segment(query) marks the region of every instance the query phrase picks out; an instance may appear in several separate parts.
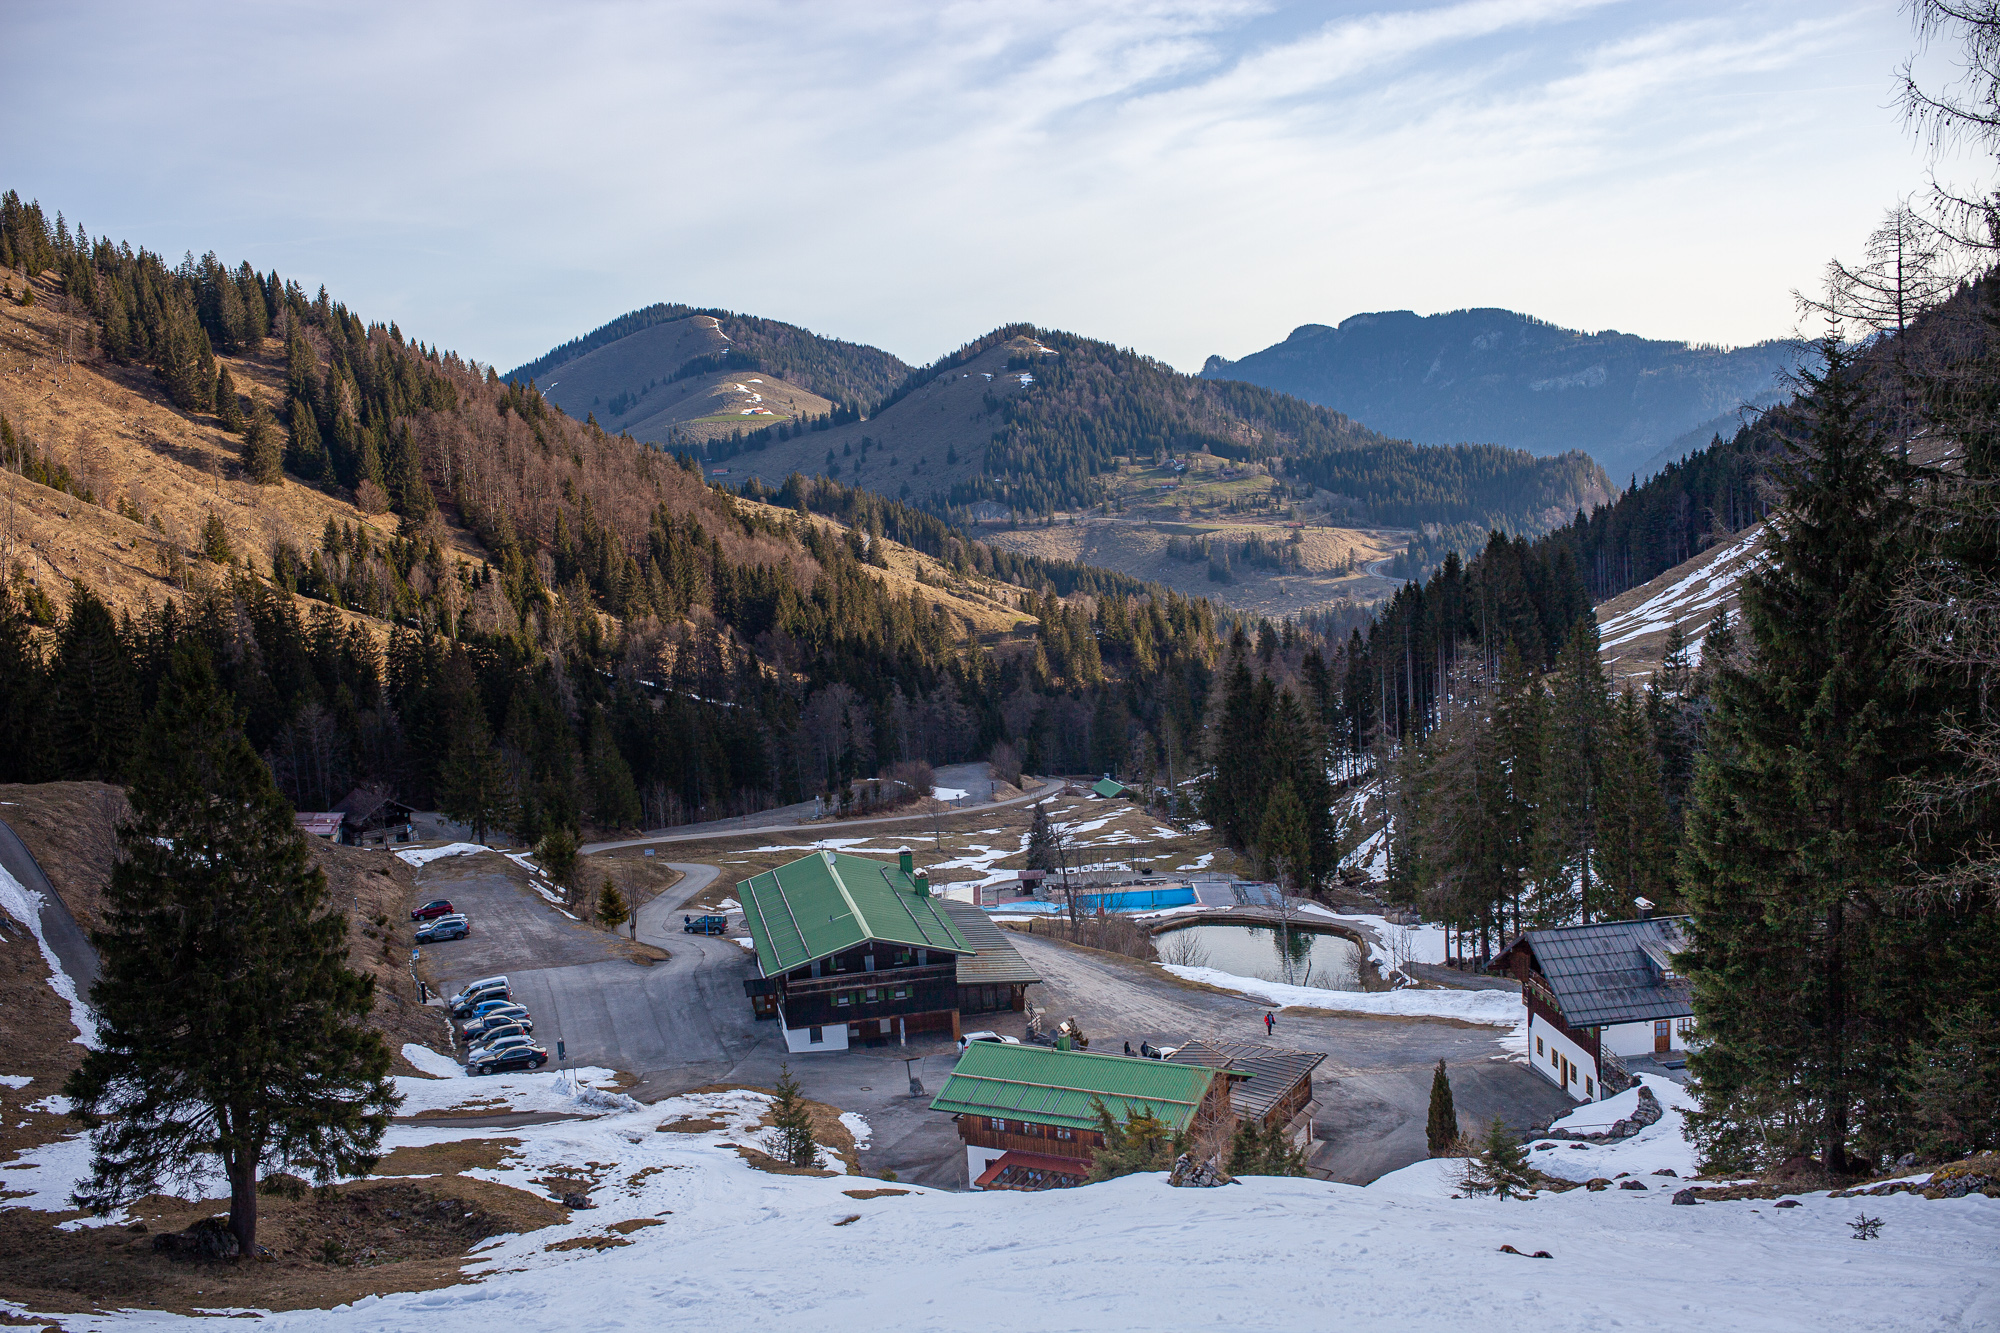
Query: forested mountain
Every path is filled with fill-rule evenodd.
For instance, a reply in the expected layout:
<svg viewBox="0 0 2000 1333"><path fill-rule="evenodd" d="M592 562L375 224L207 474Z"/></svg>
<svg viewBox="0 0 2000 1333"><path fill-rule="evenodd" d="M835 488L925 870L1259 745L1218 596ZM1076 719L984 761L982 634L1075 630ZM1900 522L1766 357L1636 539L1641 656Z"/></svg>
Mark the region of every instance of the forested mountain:
<svg viewBox="0 0 2000 1333"><path fill-rule="evenodd" d="M1109 478L1119 459L1156 459L1202 452L1233 460L1266 460L1283 477L1349 498L1358 519L1382 525L1465 524L1536 533L1613 495L1602 469L1581 453L1540 460L1518 450L1431 448L1390 439L1342 414L1246 383L1203 381L1127 349L1066 333L1015 324L998 329L910 376L862 419L751 429L711 447L715 459L743 458L740 466L773 481L794 471L835 475L950 516L978 509L1033 516L1103 504L1117 497Z"/></svg>
<svg viewBox="0 0 2000 1333"><path fill-rule="evenodd" d="M812 419L853 410L887 395L910 368L881 349L823 337L787 323L721 310L658 303L623 316L504 375L509 382L535 382L552 402L579 419L593 418L609 430L655 444L701 444L727 434L747 417L753 423Z"/></svg>
<svg viewBox="0 0 2000 1333"><path fill-rule="evenodd" d="M1471 309L1424 317L1405 310L1354 315L1334 327L1309 323L1296 329L1282 342L1234 361L1212 355L1201 373L1205 378L1248 381L1338 409L1389 433L1428 443L1489 442L1543 456L1583 449L1619 480L1670 461L1655 455L1689 431L1728 431L1739 406L1777 402L1796 357L1797 344L1782 340L1729 349L1646 339L1612 330L1590 333L1562 328L1509 310Z"/></svg>
<svg viewBox="0 0 2000 1333"><path fill-rule="evenodd" d="M135 721L151 709L175 644L201 642L289 798L319 808L364 782L531 839L557 828L626 827L750 810L840 788L904 758L954 761L1009 743L1034 770L1121 768L1141 736L1196 734L1217 642L1210 606L1109 575L995 551L895 502L824 483L787 493L785 510L712 489L683 461L564 415L538 393L282 280L208 257L180 262L81 233L11 194L0 198L0 259L31 277L10 277L0 323L9 372L0 378L0 484L39 537L0 586L0 704L12 743L0 749L0 780L122 776ZM86 415L98 432L87 454L63 423Z"/></svg>

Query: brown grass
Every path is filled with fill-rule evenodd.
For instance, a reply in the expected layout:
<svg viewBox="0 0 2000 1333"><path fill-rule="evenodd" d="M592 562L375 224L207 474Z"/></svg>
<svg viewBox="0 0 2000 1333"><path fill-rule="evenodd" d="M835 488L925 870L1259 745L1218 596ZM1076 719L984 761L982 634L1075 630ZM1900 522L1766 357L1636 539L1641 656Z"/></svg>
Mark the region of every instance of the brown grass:
<svg viewBox="0 0 2000 1333"><path fill-rule="evenodd" d="M878 1198L908 1195L913 1191L897 1188L879 1188L875 1189L847 1190L841 1192L846 1196L859 1200L866 1200Z"/></svg>

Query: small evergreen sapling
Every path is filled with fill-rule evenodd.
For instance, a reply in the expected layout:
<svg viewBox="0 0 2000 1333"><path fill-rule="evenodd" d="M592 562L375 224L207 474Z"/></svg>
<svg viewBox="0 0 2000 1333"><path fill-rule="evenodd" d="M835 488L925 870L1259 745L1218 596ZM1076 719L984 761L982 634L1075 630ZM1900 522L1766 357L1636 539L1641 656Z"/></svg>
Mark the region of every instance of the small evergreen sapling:
<svg viewBox="0 0 2000 1333"><path fill-rule="evenodd" d="M774 1105L777 1157L794 1167L813 1168L820 1164L819 1150L814 1140L810 1112L799 1085L789 1072L789 1064L784 1064L775 1088L777 1099Z"/></svg>
<svg viewBox="0 0 2000 1333"><path fill-rule="evenodd" d="M614 929L630 918L630 912L627 902L611 878L607 876L604 880L598 896L596 914L600 922L606 926Z"/></svg>
<svg viewBox="0 0 2000 1333"><path fill-rule="evenodd" d="M1449 1156L1460 1138L1453 1095L1444 1060L1440 1058L1435 1068L1430 1095L1427 1125L1427 1140L1429 1155L1433 1157Z"/></svg>
<svg viewBox="0 0 2000 1333"><path fill-rule="evenodd" d="M1503 1198L1527 1198L1535 1191L1525 1149L1497 1115L1490 1123L1478 1154L1466 1160L1458 1184L1467 1194L1492 1195Z"/></svg>

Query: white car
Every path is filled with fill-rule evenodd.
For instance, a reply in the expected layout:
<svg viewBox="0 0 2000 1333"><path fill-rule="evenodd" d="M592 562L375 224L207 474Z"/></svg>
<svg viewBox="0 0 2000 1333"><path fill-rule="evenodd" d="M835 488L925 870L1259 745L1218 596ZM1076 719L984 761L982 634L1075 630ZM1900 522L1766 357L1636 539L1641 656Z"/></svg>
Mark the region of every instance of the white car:
<svg viewBox="0 0 2000 1333"><path fill-rule="evenodd" d="M984 1042L1006 1044L1021 1044L1018 1038L1006 1036L990 1031L977 1031L964 1034L962 1038L962 1045L968 1045L975 1042Z"/></svg>

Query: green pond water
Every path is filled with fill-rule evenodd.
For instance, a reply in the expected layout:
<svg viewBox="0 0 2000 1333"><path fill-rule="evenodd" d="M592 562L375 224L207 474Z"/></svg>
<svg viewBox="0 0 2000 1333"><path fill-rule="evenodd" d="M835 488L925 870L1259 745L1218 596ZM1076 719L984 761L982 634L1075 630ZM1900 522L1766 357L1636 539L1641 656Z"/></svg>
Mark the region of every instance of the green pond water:
<svg viewBox="0 0 2000 1333"><path fill-rule="evenodd" d="M1233 975L1323 989L1360 990L1360 946L1344 936L1299 929L1296 925L1288 932L1276 926L1203 923L1164 932L1154 939L1161 962L1213 968Z"/></svg>

